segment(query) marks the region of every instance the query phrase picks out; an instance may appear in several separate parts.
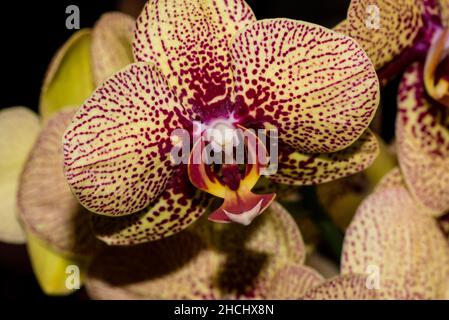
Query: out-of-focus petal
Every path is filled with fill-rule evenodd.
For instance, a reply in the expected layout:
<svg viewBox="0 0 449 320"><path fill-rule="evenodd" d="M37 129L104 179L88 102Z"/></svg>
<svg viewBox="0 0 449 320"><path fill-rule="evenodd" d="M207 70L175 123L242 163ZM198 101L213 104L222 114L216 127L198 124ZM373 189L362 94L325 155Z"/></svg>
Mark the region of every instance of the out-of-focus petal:
<svg viewBox="0 0 449 320"><path fill-rule="evenodd" d="M342 21L332 28L332 30L345 34L346 34L346 32L348 21L346 20L344 20Z"/></svg>
<svg viewBox="0 0 449 320"><path fill-rule="evenodd" d="M144 63L136 63L127 67L110 78L100 86L78 111L64 134L64 159L65 173L73 192L83 206L95 213L112 216L132 214L147 207L161 195L171 178L174 168L170 155L172 148L171 134L174 130L183 128L186 113L173 94L160 71L152 65Z"/></svg>
<svg viewBox="0 0 449 320"><path fill-rule="evenodd" d="M278 183L293 185L310 185L328 182L333 180L351 175L361 171L369 167L376 158L379 152L378 144L375 135L368 129L359 139L346 149L334 153L312 154L305 154L297 152L287 153L289 152L282 152L280 158L278 171L275 175L268 177L272 180Z"/></svg>
<svg viewBox="0 0 449 320"><path fill-rule="evenodd" d="M39 120L36 114L24 107L12 107L0 111L0 222L0 241L11 243L25 243L25 235L18 220L17 211L17 196L19 177L29 153L40 129Z"/></svg>
<svg viewBox="0 0 449 320"><path fill-rule="evenodd" d="M310 289L320 284L324 279L318 272L308 267L300 265L287 265L278 271L272 279L272 284L268 292L267 299L284 300L295 300L301 297Z"/></svg>
<svg viewBox="0 0 449 320"><path fill-rule="evenodd" d="M156 240L170 236L186 228L199 218L207 209L212 200L211 196L198 190L190 184L187 174L183 168L179 168L171 180L168 184L166 189L158 199L142 212L127 216L114 218L97 215L92 215L93 230L97 237L109 245L122 245L137 244Z"/></svg>
<svg viewBox="0 0 449 320"><path fill-rule="evenodd" d="M380 290L386 297L396 299L437 299L443 297L447 280L449 279L449 244L434 219L422 213L420 209L405 187L383 188L371 195L362 203L346 233L343 249L341 268L342 273L357 273L367 275L373 282L378 284Z"/></svg>
<svg viewBox="0 0 449 320"><path fill-rule="evenodd" d="M79 279L79 285L81 286L84 279L84 276L86 261L68 257L54 251L36 236L31 233L27 233L27 249L31 262L35 277L36 277L40 287L46 295L54 295L58 296L63 295L67 295L72 293L79 288L73 287ZM73 278L73 283L69 276L78 277L78 279Z"/></svg>
<svg viewBox="0 0 449 320"><path fill-rule="evenodd" d="M436 1L439 3L439 9L442 23L446 28L449 27L449 1L447 0L440 0Z"/></svg>
<svg viewBox="0 0 449 320"><path fill-rule="evenodd" d="M399 167L395 167L388 173L384 176L384 177L375 188L375 192L378 192L382 190L387 189L406 186L405 185L405 184L402 174Z"/></svg>
<svg viewBox="0 0 449 320"><path fill-rule="evenodd" d="M248 227L232 224L222 224L210 223L204 218L186 230L171 237L141 245L129 247L107 247L95 257L90 267L86 285L90 296L97 299L112 298L173 299L202 299L263 298L267 296L267 291L278 271L287 264L303 264L305 255L305 250L301 235L292 217L279 204L274 203L269 209Z"/></svg>
<svg viewBox="0 0 449 320"><path fill-rule="evenodd" d="M333 152L346 148L361 136L372 120L379 102L379 85L376 73L368 57L354 40L344 35L314 24L284 19L260 20L239 33L231 42L232 68L234 73L235 89L235 100L242 105L236 116L245 116L247 112L252 117L268 125L277 127L280 139L296 150L307 153Z"/></svg>
<svg viewBox="0 0 449 320"><path fill-rule="evenodd" d="M370 289L367 285L367 277L362 275L350 274L346 275L341 275L334 278L330 279L311 289L301 298L305 300L377 300L383 298L383 297L379 291L375 289Z"/></svg>
<svg viewBox="0 0 449 320"><path fill-rule="evenodd" d="M71 36L69 40L61 47L53 58L49 66L42 86L39 107L39 113L44 120L48 118L54 113L67 106L79 106L87 99L94 89L94 84L91 61L91 31L87 29L82 29Z"/></svg>
<svg viewBox="0 0 449 320"><path fill-rule="evenodd" d="M396 119L396 131L398 156L401 169L408 187L416 200L434 211L434 215L444 214L449 208L449 108L433 104L427 99L423 82L423 64L415 63L408 68L404 75L400 85L398 97L398 115Z"/></svg>
<svg viewBox="0 0 449 320"><path fill-rule="evenodd" d="M170 85L174 87L176 95L185 103L187 102L192 106L199 109L222 108L221 101L229 94L232 87L232 78L228 50L228 44L233 35L240 29L256 21L255 17L250 8L243 0L212 0L198 1L184 0L178 1L170 0L158 1L152 0L147 2L146 6L137 21L133 50L136 61L148 61L156 64L169 80Z"/></svg>
<svg viewBox="0 0 449 320"><path fill-rule="evenodd" d="M120 12L110 12L101 16L94 26L92 33L92 64L94 79L97 86L104 80L120 69L133 62L133 57L131 44L133 39L133 34L135 22L133 18Z"/></svg>
<svg viewBox="0 0 449 320"><path fill-rule="evenodd" d="M346 34L352 37L361 45L373 62L374 65L377 70L400 55L404 50L411 47L416 39L420 30L423 26L423 16L426 10L426 6L425 1L417 0L352 0L348 12L346 28Z"/></svg>
<svg viewBox="0 0 449 320"><path fill-rule="evenodd" d="M58 112L49 119L40 133L32 149L21 176L18 195L19 214L22 221L30 231L42 240L48 243L50 247L60 252L83 255L91 254L95 248L96 240L89 227L90 213L81 206L71 192L63 172L63 154L61 138L76 111L70 108Z"/></svg>

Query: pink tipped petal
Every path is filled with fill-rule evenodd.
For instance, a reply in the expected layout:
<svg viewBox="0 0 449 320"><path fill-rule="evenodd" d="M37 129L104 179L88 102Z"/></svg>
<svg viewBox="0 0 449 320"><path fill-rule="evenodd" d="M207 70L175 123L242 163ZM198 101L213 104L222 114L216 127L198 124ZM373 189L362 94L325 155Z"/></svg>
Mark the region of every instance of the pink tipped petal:
<svg viewBox="0 0 449 320"><path fill-rule="evenodd" d="M120 69L133 62L133 57L131 45L133 37L135 22L133 18L125 14L118 12L112 12L102 15L95 25L92 32L92 44L91 49L93 74L95 82L98 86L104 80Z"/></svg>
<svg viewBox="0 0 449 320"><path fill-rule="evenodd" d="M400 85L398 99L398 114L396 122L397 148L400 166L409 189L416 199L425 206L433 210L435 215L440 215L449 209L449 110L445 107L434 104L427 99L423 82L423 65L416 63L409 67L404 75Z"/></svg>
<svg viewBox="0 0 449 320"><path fill-rule="evenodd" d="M205 219L200 220L190 228L171 237L138 246L126 247L107 247L94 258L87 276L86 284L89 295L94 299L117 298L162 299L224 299L247 298L263 298L268 295L267 288L271 285L276 274L287 264L303 264L305 251L301 235L292 217L279 204L273 204L268 211L248 227L231 224L227 225L210 223Z"/></svg>
<svg viewBox="0 0 449 320"><path fill-rule="evenodd" d="M173 172L173 166L170 157L172 146L170 136L173 130L183 127L181 121L185 113L168 86L162 74L152 64L138 63L131 65L117 73L102 84L85 103L74 117L64 136L64 163L66 176L74 194L85 207L95 213L112 216L131 214L143 209L158 198L164 190Z"/></svg>
<svg viewBox="0 0 449 320"><path fill-rule="evenodd" d="M405 187L393 187L380 190L371 195L362 203L346 233L343 249L341 268L342 273L358 273L367 275L373 285L377 284L380 291L389 298L398 299L438 299L444 296L446 282L449 278L449 245L435 220L422 212Z"/></svg>
<svg viewBox="0 0 449 320"><path fill-rule="evenodd" d="M187 173L180 168L173 176L162 195L157 199L147 208L136 214L114 218L97 215L92 215L93 230L97 237L109 245L126 245L137 244L161 239L177 233L186 228L199 218L207 209L213 198L208 195L200 191L195 189L188 181Z"/></svg>
<svg viewBox="0 0 449 320"><path fill-rule="evenodd" d="M424 22L423 16L426 10L429 10L422 0L352 0L348 12L346 34L352 37L361 45L373 62L376 69L379 69L400 55L406 49L412 47Z"/></svg>
<svg viewBox="0 0 449 320"><path fill-rule="evenodd" d="M359 139L346 149L337 152L326 154L305 154L297 152L287 153L281 154L278 172L274 175L269 177L272 181L290 185L307 185L318 184L327 182L354 174L363 170L370 166L377 156L379 152L378 144L375 135L368 129Z"/></svg>
<svg viewBox="0 0 449 320"><path fill-rule="evenodd" d="M17 195L20 176L29 153L38 135L40 129L39 118L35 113L24 107L14 107L4 109L0 111L0 242L20 244L25 243L26 239L25 234L18 218L17 201Z"/></svg>
<svg viewBox="0 0 449 320"><path fill-rule="evenodd" d="M332 152L344 149L356 140L365 130L373 118L379 102L379 85L375 71L368 57L355 41L346 36L320 26L304 22L282 19L259 21L239 33L231 42L231 51L235 85L235 101L243 101L243 105L238 114L242 116L248 113L258 121L278 127L281 140L300 152L308 153Z"/></svg>
<svg viewBox="0 0 449 320"><path fill-rule="evenodd" d="M267 299L284 300L295 300L301 297L310 289L320 284L324 279L318 272L308 267L300 265L287 265L276 273L272 280L272 283L268 291Z"/></svg>
<svg viewBox="0 0 449 320"><path fill-rule="evenodd" d="M240 29L254 22L255 18L249 6L242 0L210 0L200 1L182 0L178 1L170 0L157 1L149 0L137 21L135 37L133 44L134 55L137 61L149 61L160 67L163 73L169 80L170 85L174 87L176 95L195 108L204 109L213 107L215 102L221 102L230 92L232 80L228 50L228 44L233 35Z"/></svg>
<svg viewBox="0 0 449 320"><path fill-rule="evenodd" d="M35 235L46 242L57 251L72 254L85 254L92 253L96 245L96 241L88 225L90 213L80 206L78 202L73 196L63 173L63 159L61 138L65 129L76 111L67 109L57 113L49 119L39 136L32 150L21 176L18 198L20 217L25 226Z"/></svg>
<svg viewBox="0 0 449 320"><path fill-rule="evenodd" d="M346 275L341 275L326 281L310 290L301 298L305 300L376 300L384 298L378 290L374 289L370 289L367 285L367 277L362 275L350 274Z"/></svg>

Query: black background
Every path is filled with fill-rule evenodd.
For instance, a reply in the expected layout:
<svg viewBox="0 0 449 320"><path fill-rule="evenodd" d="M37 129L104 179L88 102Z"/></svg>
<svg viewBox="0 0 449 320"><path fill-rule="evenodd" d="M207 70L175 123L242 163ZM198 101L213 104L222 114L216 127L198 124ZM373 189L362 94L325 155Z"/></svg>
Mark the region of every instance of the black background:
<svg viewBox="0 0 449 320"><path fill-rule="evenodd" d="M50 60L56 51L75 30L66 30L65 23L67 15L65 11L67 6L71 4L78 5L80 9L81 27L92 27L94 23L102 13L120 8L128 8L133 0L116 1L112 0L92 0L22 1L1 1L0 6L0 37L1 71L0 76L2 80L0 95L0 108L21 105L37 110L40 87L46 70ZM312 22L328 27L332 27L345 18L350 0L248 0L258 19L283 17ZM24 247L0 244L0 299L6 298L13 299L51 299L42 294L32 274ZM85 292L81 291L69 297L57 299L87 299Z"/></svg>

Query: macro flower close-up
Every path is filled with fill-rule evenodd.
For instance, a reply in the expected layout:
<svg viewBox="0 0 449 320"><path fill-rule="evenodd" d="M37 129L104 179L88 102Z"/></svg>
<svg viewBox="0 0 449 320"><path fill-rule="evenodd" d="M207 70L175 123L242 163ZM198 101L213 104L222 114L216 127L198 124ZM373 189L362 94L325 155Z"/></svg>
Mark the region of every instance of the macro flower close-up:
<svg viewBox="0 0 449 320"><path fill-rule="evenodd" d="M264 315L276 318L308 308L311 300L449 300L449 292L449 28L449 2L444 0L318 0L313 2L241 0L156 0L76 1L69 3L65 0L58 4L33 3L33 10L22 10L18 1L13 10L24 14L23 21L7 38L5 77L9 81L0 112L0 297L16 301L148 300L141 306L165 317L213 318L217 315ZM108 307L109 312L123 315L126 301ZM339 306L320 307L310 305L319 314ZM42 16L40 28L32 28ZM13 19L6 14L0 22Z"/></svg>

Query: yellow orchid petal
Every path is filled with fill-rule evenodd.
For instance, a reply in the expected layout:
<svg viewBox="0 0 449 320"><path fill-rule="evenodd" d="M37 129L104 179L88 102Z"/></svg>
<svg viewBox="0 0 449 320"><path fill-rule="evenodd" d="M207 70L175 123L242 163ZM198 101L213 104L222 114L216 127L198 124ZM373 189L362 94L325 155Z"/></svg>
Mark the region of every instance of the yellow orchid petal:
<svg viewBox="0 0 449 320"><path fill-rule="evenodd" d="M234 100L243 104L237 115L247 113L258 121L278 128L280 140L299 152L310 153L327 153L345 149L361 136L373 118L379 102L379 85L376 73L368 57L358 44L351 38L323 27L305 22L285 19L260 20L240 32L231 42L232 67L235 83Z"/></svg>
<svg viewBox="0 0 449 320"><path fill-rule="evenodd" d="M43 292L48 295L67 295L72 293L79 288L76 288L78 280L80 287L84 279L85 267L86 261L68 257L54 251L44 242L36 236L31 233L27 233L27 247L33 270L39 284ZM79 274L79 279L74 279L73 283L69 277L72 276L77 277Z"/></svg>
<svg viewBox="0 0 449 320"><path fill-rule="evenodd" d="M438 0L439 7L441 20L442 23L446 28L449 27L449 0Z"/></svg>
<svg viewBox="0 0 449 320"><path fill-rule="evenodd" d="M370 166L377 156L379 152L377 140L374 134L368 129L358 140L346 149L334 153L312 154L305 154L297 152L286 152L280 156L278 172L274 175L269 177L274 182L292 185L309 185L323 183L354 174L361 171Z"/></svg>
<svg viewBox="0 0 449 320"><path fill-rule="evenodd" d="M44 120L48 118L54 113L67 106L76 105L81 105L85 99L89 97L94 88L91 61L91 31L87 29L83 29L73 34L67 42L61 47L52 60L48 68L41 91L39 108L39 112Z"/></svg>
<svg viewBox="0 0 449 320"><path fill-rule="evenodd" d="M344 34L346 34L347 30L346 32L348 22L347 20L343 20L331 29L335 31Z"/></svg>
<svg viewBox="0 0 449 320"><path fill-rule="evenodd" d="M87 255L92 253L95 248L96 240L89 227L90 213L81 206L71 192L63 172L63 155L61 137L76 111L70 108L58 112L51 117L44 126L31 152L22 174L20 181L18 196L18 202L21 220L30 231L46 242L53 248L61 252Z"/></svg>
<svg viewBox="0 0 449 320"><path fill-rule="evenodd" d="M396 161L392 154L387 149L387 147L381 139L377 137L380 148L379 156L365 170L353 175L322 184L316 186L317 193L320 203L332 219L342 231L346 230L360 204L367 195L371 193L373 189L386 173L396 166Z"/></svg>
<svg viewBox="0 0 449 320"><path fill-rule="evenodd" d="M268 291L267 299L284 300L295 300L301 297L310 289L320 284L324 279L318 272L308 267L300 265L287 265L277 272L273 278L272 283Z"/></svg>
<svg viewBox="0 0 449 320"><path fill-rule="evenodd" d="M423 15L427 9L424 1L416 0L352 0L348 12L346 28L346 34L352 37L361 45L373 62L376 69L377 70L400 55L404 50L412 46L423 24Z"/></svg>
<svg viewBox="0 0 449 320"><path fill-rule="evenodd" d="M185 168L179 168L160 197L155 200L149 207L136 214L120 217L112 218L99 215L92 215L92 223L93 231L98 238L110 245L124 245L137 244L156 240L170 236L186 228L204 214L212 201L212 197L205 193L195 189L188 181L188 177Z"/></svg>
<svg viewBox="0 0 449 320"><path fill-rule="evenodd" d="M11 243L25 243L25 235L18 220L17 211L17 195L19 178L25 162L40 129L39 120L38 116L30 110L24 107L14 107L4 109L0 111L0 222L0 241Z"/></svg>
<svg viewBox="0 0 449 320"><path fill-rule="evenodd" d="M142 299L224 299L247 298L263 298L267 296L267 291L276 275L286 264L301 265L304 261L305 251L300 232L291 216L279 204L274 203L261 217L248 227L232 224L218 224L210 223L204 218L186 230L171 237L141 245L129 247L107 247L94 258L88 272L86 283L86 287L90 296L96 299L125 298Z"/></svg>
<svg viewBox="0 0 449 320"><path fill-rule="evenodd" d="M389 188L383 187L371 195L362 203L346 233L342 254L341 271L344 274L358 273L367 275L378 288L386 297L394 299L438 299L443 297L446 289L446 282L449 278L449 245L435 220L422 212L405 187L393 186Z"/></svg>
<svg viewBox="0 0 449 320"><path fill-rule="evenodd" d="M250 8L243 0L205 0L201 1L181 0L166 0L164 1L148 1L142 13L137 20L133 50L136 61L145 61L155 63L162 71L175 91L176 96L180 97L183 103L206 110L214 107L214 102L219 102L231 92L232 76L228 52L228 44L230 40L237 31L256 21L255 17Z"/></svg>
<svg viewBox="0 0 449 320"><path fill-rule="evenodd" d="M111 12L102 15L95 25L92 32L92 65L95 84L98 85L104 80L120 69L133 62L133 57L131 43L132 43L135 21L131 16L118 12Z"/></svg>
<svg viewBox="0 0 449 320"><path fill-rule="evenodd" d="M423 64L415 63L408 68L404 74L398 93L398 115L396 119L397 152L401 169L410 192L418 202L434 211L433 215L437 216L445 213L449 208L449 113L447 108L432 103L426 96L423 80Z"/></svg>
<svg viewBox="0 0 449 320"><path fill-rule="evenodd" d="M383 297L379 291L375 289L370 289L367 285L367 277L362 275L349 274L347 275L341 275L328 280L309 290L302 298L305 300L377 300L383 298Z"/></svg>
<svg viewBox="0 0 449 320"><path fill-rule="evenodd" d="M188 119L189 115L173 94L162 74L156 67L146 63L132 64L118 72L102 84L76 113L64 136L64 158L65 174L74 194L83 206L95 213L111 216L121 216L137 212L147 207L161 195L173 175L174 166L170 153L173 147L171 135L174 130L183 128L183 120Z"/></svg>

